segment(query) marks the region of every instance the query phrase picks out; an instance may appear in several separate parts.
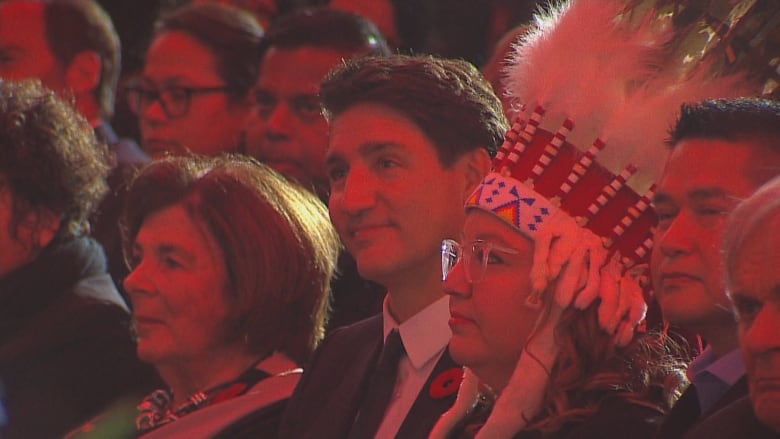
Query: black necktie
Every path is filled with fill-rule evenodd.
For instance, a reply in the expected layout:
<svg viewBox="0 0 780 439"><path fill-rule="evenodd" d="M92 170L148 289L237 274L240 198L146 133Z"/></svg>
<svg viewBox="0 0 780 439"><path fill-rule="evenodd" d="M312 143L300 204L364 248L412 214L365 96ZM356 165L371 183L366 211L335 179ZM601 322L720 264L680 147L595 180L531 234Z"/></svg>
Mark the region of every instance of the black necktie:
<svg viewBox="0 0 780 439"><path fill-rule="evenodd" d="M369 439L374 437L383 418L394 389L399 362L405 351L398 329L394 329L387 337L375 368L364 396L360 411L349 435L349 439Z"/></svg>

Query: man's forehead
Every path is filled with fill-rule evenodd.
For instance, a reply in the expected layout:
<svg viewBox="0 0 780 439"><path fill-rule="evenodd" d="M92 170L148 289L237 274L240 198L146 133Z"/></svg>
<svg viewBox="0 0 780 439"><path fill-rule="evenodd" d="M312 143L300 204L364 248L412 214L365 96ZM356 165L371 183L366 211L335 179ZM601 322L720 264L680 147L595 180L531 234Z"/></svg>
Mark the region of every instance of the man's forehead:
<svg viewBox="0 0 780 439"><path fill-rule="evenodd" d="M23 52L29 52L33 56L47 56L51 51L48 45L46 34L43 11L43 5L39 3L14 2L8 3L0 0L0 44L3 50L17 50Z"/></svg>
<svg viewBox="0 0 780 439"><path fill-rule="evenodd" d="M752 142L733 142L716 139L693 139L682 141L672 150L658 184L655 200L663 200L669 197L677 198L684 197L697 198L728 197L744 198L750 195L765 179L758 176L765 173L769 175L775 173L768 169L769 164L780 165L780 154L774 153L767 156L760 154L766 149Z"/></svg>
<svg viewBox="0 0 780 439"><path fill-rule="evenodd" d="M329 71L345 59L349 59L352 55L346 52L326 47L308 46L289 47L279 46L272 46L264 54L257 85L271 84L275 86L284 85L303 90L310 90L314 93L318 93L320 83Z"/></svg>
<svg viewBox="0 0 780 439"><path fill-rule="evenodd" d="M414 154L415 147L401 144L390 140L384 140L375 139L353 146L340 145L337 141L335 145L329 142L328 149L326 155L326 161L330 162L335 161L347 161L353 159L367 158L378 154L387 153Z"/></svg>
<svg viewBox="0 0 780 439"><path fill-rule="evenodd" d="M45 6L42 2L36 1L0 0L0 17L3 25L15 24L22 19L27 25L31 22L42 22Z"/></svg>

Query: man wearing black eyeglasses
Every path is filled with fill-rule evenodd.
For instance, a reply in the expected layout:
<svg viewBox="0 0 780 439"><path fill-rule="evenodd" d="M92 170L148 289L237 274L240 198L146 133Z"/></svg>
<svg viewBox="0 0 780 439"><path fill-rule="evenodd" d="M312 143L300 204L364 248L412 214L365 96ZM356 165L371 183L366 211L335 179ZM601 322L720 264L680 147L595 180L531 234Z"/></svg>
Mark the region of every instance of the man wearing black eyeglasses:
<svg viewBox="0 0 780 439"><path fill-rule="evenodd" d="M143 148L152 156L193 153L213 155L225 152L242 152L241 131L250 107L249 91L254 84L259 66L258 45L264 32L252 17L235 8L216 4L196 4L176 11L161 20L146 55L144 72L138 83L126 89L129 107L138 115Z"/></svg>

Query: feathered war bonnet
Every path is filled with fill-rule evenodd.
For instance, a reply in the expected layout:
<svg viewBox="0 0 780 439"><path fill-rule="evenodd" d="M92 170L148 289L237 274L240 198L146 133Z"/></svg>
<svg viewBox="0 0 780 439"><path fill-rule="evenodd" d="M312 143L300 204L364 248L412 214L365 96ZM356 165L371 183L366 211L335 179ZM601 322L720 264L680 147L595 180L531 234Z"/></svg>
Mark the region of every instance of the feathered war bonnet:
<svg viewBox="0 0 780 439"><path fill-rule="evenodd" d="M665 141L683 103L715 98L756 95L762 87L741 71L723 75L723 68L717 69L717 46L711 39L699 41L715 19L706 11L698 11L707 21L679 26L676 16L692 12L666 1L649 2L604 0L567 1L537 14L533 25L514 46L505 74L506 90L514 103L515 115L513 125L493 163L494 171L469 198L466 206L490 210L534 240L554 211L561 210L600 237L608 249L619 252L625 264L645 263L652 243L650 232L656 221L648 203L666 157Z"/></svg>
<svg viewBox="0 0 780 439"><path fill-rule="evenodd" d="M532 277L534 294L542 294L569 260L569 253L550 258L552 241L566 241L555 252L591 252L591 271L598 279L598 268L608 261L615 261L621 276L629 272L645 281L656 217L651 205L655 184L667 156L665 141L683 103L718 98L780 94L778 67L777 24L780 19L779 7L770 1L708 1L703 9L692 4L701 2L589 0L570 0L538 12L529 30L513 46L503 80L515 113L512 127L493 162L493 170L467 200L466 207L491 212L536 242ZM510 437L541 411L547 377L540 373L538 353L529 360L524 350L514 374L477 437ZM555 293L558 305L584 308L600 296L599 323L616 336L620 345L628 342L646 310L647 284L630 298L615 298L591 281L583 291ZM434 428L431 437L444 437L474 405L479 391L478 378L467 368L457 402Z"/></svg>

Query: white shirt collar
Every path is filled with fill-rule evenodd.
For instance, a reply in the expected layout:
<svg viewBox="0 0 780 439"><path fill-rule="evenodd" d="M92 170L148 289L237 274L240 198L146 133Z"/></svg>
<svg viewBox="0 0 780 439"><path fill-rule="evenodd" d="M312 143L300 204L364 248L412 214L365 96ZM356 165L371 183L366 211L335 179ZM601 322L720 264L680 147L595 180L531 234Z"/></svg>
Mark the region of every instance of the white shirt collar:
<svg viewBox="0 0 780 439"><path fill-rule="evenodd" d="M447 345L452 335L448 322L450 317L449 310L449 297L444 296L426 307L400 325L391 315L388 308L388 300L386 296L383 306L383 333L385 340L392 329L399 328L400 333L403 344L410 362L415 369L419 369L423 367L430 361L434 360Z"/></svg>

